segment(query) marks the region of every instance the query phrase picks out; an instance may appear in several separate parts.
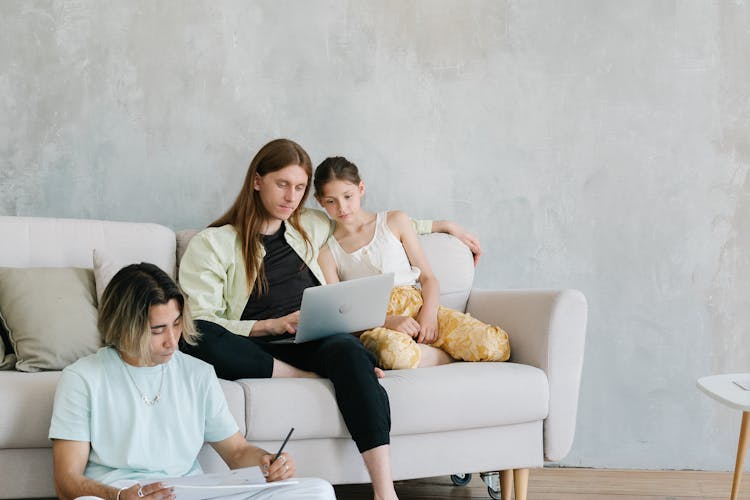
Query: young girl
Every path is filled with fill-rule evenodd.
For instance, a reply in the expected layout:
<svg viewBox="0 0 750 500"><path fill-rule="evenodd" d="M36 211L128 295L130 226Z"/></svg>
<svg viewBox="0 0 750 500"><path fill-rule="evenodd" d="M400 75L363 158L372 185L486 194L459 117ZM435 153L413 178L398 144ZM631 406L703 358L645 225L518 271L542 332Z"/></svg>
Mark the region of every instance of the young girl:
<svg viewBox="0 0 750 500"><path fill-rule="evenodd" d="M315 171L314 182L316 199L336 223L335 231L320 251L318 262L328 283L390 272L395 272L395 287L392 292L384 326L363 333L360 338L365 347L376 356L381 367L387 369L413 368L448 363L456 359L468 361L507 361L510 351L507 333L498 327L484 324L469 315L439 306L439 284L424 255L408 216L400 211L373 213L361 209L361 200L366 190L355 164L342 157L331 157L322 162Z"/></svg>

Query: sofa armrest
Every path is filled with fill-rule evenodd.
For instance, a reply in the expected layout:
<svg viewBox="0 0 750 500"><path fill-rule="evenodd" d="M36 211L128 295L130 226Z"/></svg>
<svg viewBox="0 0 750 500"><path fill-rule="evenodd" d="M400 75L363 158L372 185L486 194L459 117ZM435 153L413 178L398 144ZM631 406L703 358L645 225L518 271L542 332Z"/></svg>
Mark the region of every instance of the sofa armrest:
<svg viewBox="0 0 750 500"><path fill-rule="evenodd" d="M564 458L570 450L574 439L587 318L587 303L583 294L576 290L515 290L497 291L473 289L470 295L466 312L483 321L500 326L508 332L511 346L511 361L536 367L543 370L547 374L549 386L549 412L544 424L544 458L549 461L558 461Z"/></svg>

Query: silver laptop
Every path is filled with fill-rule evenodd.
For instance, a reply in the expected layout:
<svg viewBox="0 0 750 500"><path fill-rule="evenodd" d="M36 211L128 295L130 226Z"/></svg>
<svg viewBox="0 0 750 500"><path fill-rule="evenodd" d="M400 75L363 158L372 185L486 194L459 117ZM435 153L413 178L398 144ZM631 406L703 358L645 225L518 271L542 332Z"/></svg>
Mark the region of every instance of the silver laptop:
<svg viewBox="0 0 750 500"><path fill-rule="evenodd" d="M394 273L385 274L350 280L323 286L311 287L304 290L300 310L300 317L293 343L302 343L341 333L352 333L382 326L385 320L390 294L394 284Z"/></svg>

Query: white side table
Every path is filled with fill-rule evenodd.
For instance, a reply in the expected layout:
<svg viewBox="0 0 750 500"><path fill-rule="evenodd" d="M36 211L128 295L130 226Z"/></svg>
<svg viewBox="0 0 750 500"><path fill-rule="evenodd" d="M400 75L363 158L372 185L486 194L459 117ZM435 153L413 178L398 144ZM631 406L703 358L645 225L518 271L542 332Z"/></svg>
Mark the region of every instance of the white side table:
<svg viewBox="0 0 750 500"><path fill-rule="evenodd" d="M738 374L727 374L708 376L698 379L697 384L698 388L714 399L728 406L743 411L740 431L730 500L736 500L739 490L743 469L744 458L750 436L750 390L745 390L734 382L738 382L750 388L750 373L740 373Z"/></svg>

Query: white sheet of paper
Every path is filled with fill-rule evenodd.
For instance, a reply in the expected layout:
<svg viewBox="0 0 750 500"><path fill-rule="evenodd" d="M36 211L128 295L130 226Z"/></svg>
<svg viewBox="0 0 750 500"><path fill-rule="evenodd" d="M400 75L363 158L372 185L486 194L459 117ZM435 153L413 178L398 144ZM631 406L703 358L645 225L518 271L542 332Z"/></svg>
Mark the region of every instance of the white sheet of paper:
<svg viewBox="0 0 750 500"><path fill-rule="evenodd" d="M222 472L174 478L167 478L159 480L164 484L173 487L177 500L196 500L207 499L253 491L260 489L298 483L294 480L267 483L258 466Z"/></svg>

